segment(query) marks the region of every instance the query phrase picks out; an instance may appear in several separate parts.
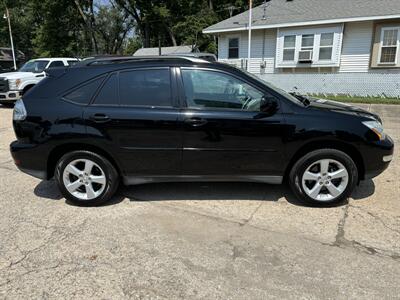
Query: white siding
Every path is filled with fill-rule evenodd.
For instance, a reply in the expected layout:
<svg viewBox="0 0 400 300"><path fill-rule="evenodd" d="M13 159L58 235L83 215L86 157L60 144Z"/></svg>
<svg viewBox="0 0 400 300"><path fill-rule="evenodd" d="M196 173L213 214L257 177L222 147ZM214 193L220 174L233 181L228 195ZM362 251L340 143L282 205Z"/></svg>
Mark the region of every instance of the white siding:
<svg viewBox="0 0 400 300"><path fill-rule="evenodd" d="M331 69L319 68L296 67L287 69L285 73L399 73L400 69L393 70L387 69L378 70L370 68L370 64L374 25L373 21L365 21L363 22L353 22L344 24L344 30L336 52L340 59L340 65ZM260 66L262 58L263 35L265 31L265 44L264 59L266 66L264 74L280 73L285 70L282 68L276 68L276 64L277 50L277 29L260 30L252 30L252 58L250 67L250 71L255 74L262 74ZM220 34L219 39L219 60L225 62L234 64L240 68L242 64L241 59L247 59L247 47L248 31L244 31L227 34ZM240 37L239 59L235 60L228 60L228 38L233 36Z"/></svg>
<svg viewBox="0 0 400 300"><path fill-rule="evenodd" d="M341 59L341 63L339 68L339 72L360 72L364 73L369 71L372 44L373 32L373 22L356 22L352 23L346 23L344 30L343 45Z"/></svg>
<svg viewBox="0 0 400 300"><path fill-rule="evenodd" d="M274 73L276 38L276 29L270 30L256 30L252 31L252 44L251 51L250 72L261 74L261 69L260 67L263 60L263 41L264 43L264 60L266 67L264 71L266 73ZM248 59L248 32L239 32L237 33L219 35L218 44L218 60L224 62L234 64L240 67L241 63L241 59ZM232 37L239 37L239 59L228 59L228 39ZM265 33L265 40L263 36Z"/></svg>

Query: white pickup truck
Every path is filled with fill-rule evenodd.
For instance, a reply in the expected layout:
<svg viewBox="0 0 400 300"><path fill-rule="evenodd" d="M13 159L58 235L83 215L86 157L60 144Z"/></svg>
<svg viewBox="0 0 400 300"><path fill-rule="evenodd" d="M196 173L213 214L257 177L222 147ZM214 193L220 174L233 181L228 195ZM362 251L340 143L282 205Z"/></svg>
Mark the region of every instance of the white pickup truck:
<svg viewBox="0 0 400 300"><path fill-rule="evenodd" d="M77 63L79 59L73 58L41 58L39 59L34 59L27 62L16 72L2 73L0 75L0 104L8 105L12 104L22 96L26 92L45 77L45 71L48 69L58 67L65 67Z"/></svg>

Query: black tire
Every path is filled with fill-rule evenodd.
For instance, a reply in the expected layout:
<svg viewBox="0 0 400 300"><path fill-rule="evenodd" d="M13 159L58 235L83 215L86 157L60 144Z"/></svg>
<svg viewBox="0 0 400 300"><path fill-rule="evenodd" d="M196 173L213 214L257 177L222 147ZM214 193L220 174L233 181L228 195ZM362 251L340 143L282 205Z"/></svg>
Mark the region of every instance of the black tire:
<svg viewBox="0 0 400 300"><path fill-rule="evenodd" d="M349 197L358 181L358 171L356 165L350 156L343 152L335 149L319 149L306 154L297 161L292 168L289 175L289 185L297 198L307 204L321 206L341 203ZM303 175L309 166L321 159L333 159L341 163L346 169L348 173L348 181L347 186L341 194L331 200L320 201L312 198L304 191L301 181Z"/></svg>
<svg viewBox="0 0 400 300"><path fill-rule="evenodd" d="M118 173L114 166L107 159L102 156L90 151L82 150L70 152L61 157L56 166L55 173L55 179L60 190L63 196L68 200L76 204L83 206L96 206L104 203L110 200L116 191L119 185L119 178ZM66 167L73 161L79 159L86 159L90 160L98 165L104 172L106 178L106 182L104 190L95 198L88 200L83 200L72 195L67 189L64 184L63 178L63 174Z"/></svg>
<svg viewBox="0 0 400 300"><path fill-rule="evenodd" d="M10 108L14 107L15 103L14 101L11 101L7 102L0 102L0 103L3 107Z"/></svg>
<svg viewBox="0 0 400 300"><path fill-rule="evenodd" d="M33 89L34 85L30 85L30 86L25 87L22 92L22 96L26 94L26 92L28 92L32 87Z"/></svg>

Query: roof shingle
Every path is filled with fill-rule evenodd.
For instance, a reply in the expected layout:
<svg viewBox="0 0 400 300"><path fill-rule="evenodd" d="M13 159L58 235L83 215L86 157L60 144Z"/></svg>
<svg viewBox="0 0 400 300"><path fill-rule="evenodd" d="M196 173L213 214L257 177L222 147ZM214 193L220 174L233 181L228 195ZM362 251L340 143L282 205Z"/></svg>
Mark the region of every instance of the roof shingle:
<svg viewBox="0 0 400 300"><path fill-rule="evenodd" d="M295 0L291 1L283 0L272 0L267 4L265 18L264 13L263 5L258 6L253 9L253 21L252 26L267 26L271 28L284 24L321 21L322 22L332 20L380 16L391 16L400 15L400 0ZM247 26L248 20L248 11L247 11L208 27L204 31L205 33L222 31L232 29L242 29Z"/></svg>

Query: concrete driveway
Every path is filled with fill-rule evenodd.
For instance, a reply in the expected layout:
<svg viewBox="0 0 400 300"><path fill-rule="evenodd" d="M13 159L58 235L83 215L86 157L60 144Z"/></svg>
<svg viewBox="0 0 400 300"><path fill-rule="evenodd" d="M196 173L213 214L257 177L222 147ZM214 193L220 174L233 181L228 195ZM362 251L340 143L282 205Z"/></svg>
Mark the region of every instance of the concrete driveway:
<svg viewBox="0 0 400 300"><path fill-rule="evenodd" d="M400 299L400 164L397 146L394 161L386 172L377 178L362 183L345 205L327 208L309 208L297 202L287 187L244 183L209 183L153 184L122 188L112 202L105 206L94 208L75 207L65 202L53 182L43 182L17 171L9 154L8 145L14 138L11 123L12 109L0 108L0 298L17 299L35 298L52 299L68 298L123 299L179 299L264 299L268 298L347 299ZM400 144L400 106L366 106L381 115L387 132Z"/></svg>

